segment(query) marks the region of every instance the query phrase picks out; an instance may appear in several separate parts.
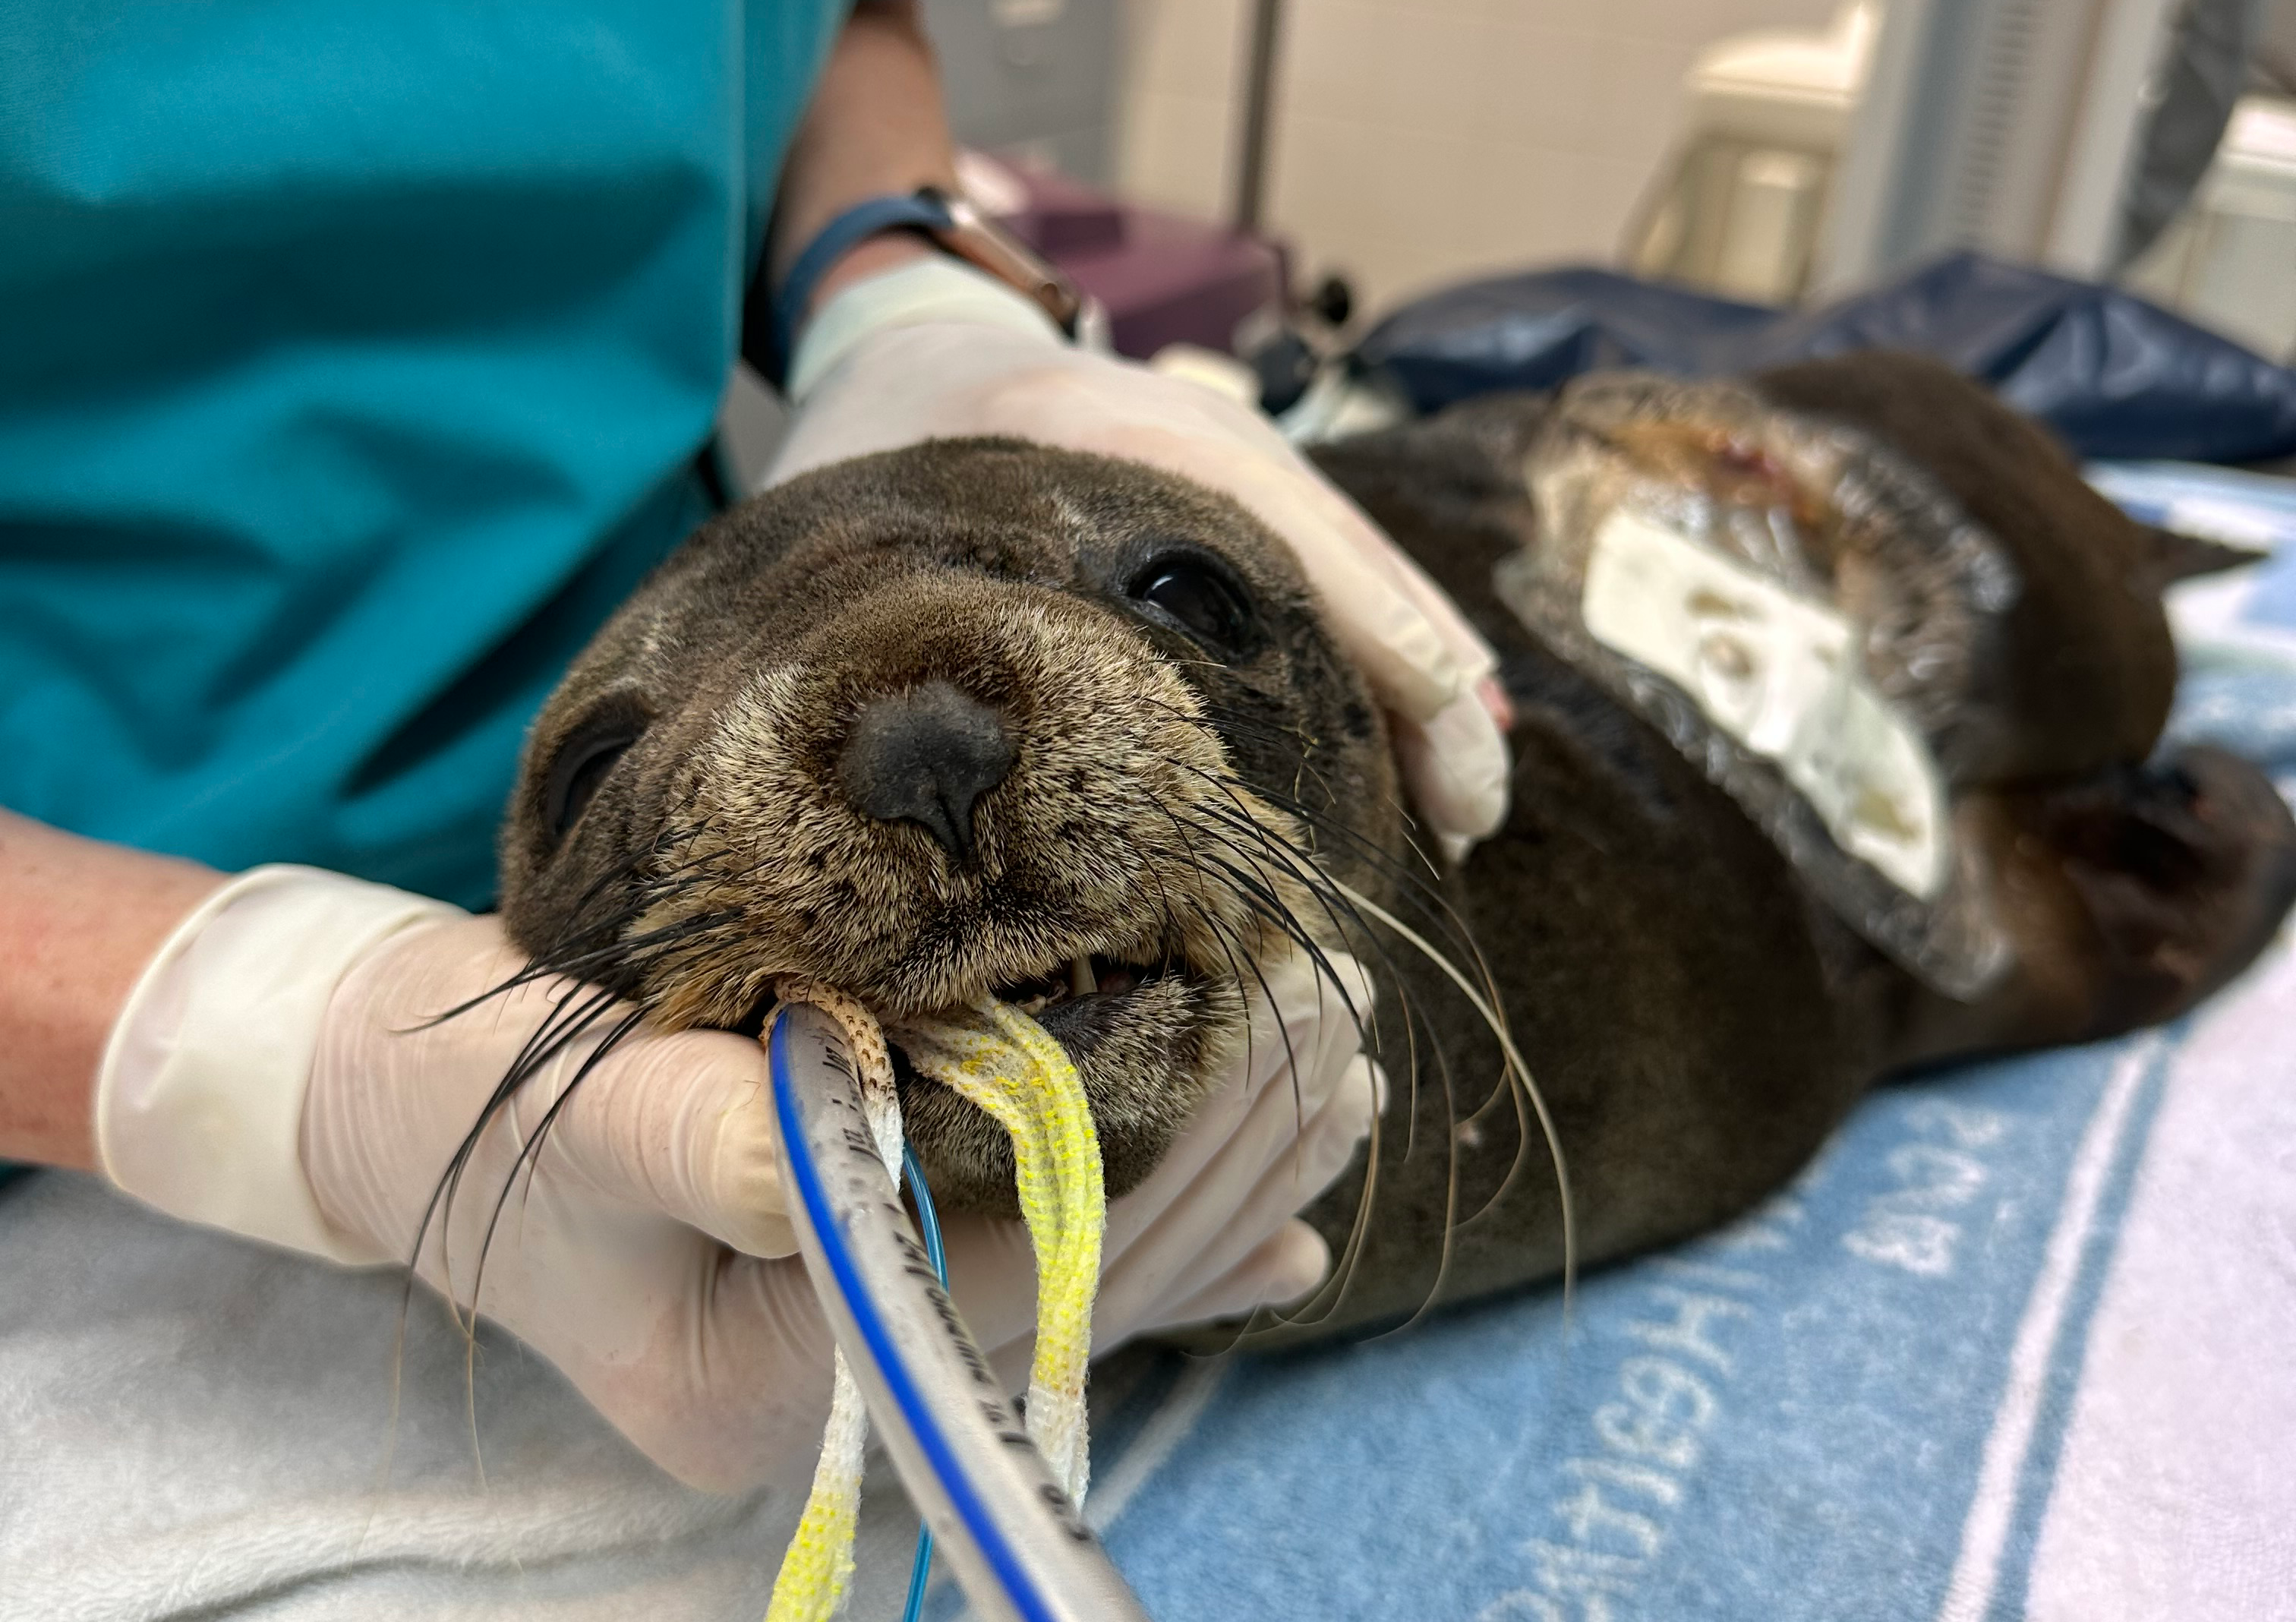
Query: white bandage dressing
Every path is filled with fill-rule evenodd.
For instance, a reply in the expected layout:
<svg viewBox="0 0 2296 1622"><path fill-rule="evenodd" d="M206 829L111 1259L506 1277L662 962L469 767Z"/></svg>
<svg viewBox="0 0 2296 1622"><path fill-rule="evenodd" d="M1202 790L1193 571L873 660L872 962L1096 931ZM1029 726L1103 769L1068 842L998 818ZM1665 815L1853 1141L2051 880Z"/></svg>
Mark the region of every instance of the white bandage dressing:
<svg viewBox="0 0 2296 1622"><path fill-rule="evenodd" d="M308 868L275 865L253 869L227 883L179 925L143 972L111 1035L99 1074L94 1118L102 1170L117 1186L173 1216L351 1265L392 1260L352 1245L328 1226L303 1172L300 1147L302 1108L323 1020L340 980L380 940L417 923L460 915L459 909L409 893Z"/></svg>
<svg viewBox="0 0 2296 1622"><path fill-rule="evenodd" d="M1838 845L1924 902L1939 896L1952 872L1947 800L1939 773L1922 735L1874 689L1862 669L1857 627L1841 613L1789 591L1742 563L1629 510L1605 518L1589 549L1582 602L1585 627L1598 642L1677 684L1715 725L1751 751L1774 762L1809 803Z"/></svg>

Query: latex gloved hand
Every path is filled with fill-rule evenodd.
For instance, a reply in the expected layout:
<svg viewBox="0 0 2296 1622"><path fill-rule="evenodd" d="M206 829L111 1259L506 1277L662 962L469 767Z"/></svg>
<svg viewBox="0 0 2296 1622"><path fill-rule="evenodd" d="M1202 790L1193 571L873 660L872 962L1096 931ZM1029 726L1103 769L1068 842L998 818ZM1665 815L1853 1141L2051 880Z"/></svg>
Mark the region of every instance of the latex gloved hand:
<svg viewBox="0 0 2296 1622"><path fill-rule="evenodd" d="M187 918L146 970L114 1032L99 1082L96 1127L105 1170L120 1187L173 1214L351 1264L404 1261L452 1156L552 1012L603 994L562 979L530 984L442 1022L436 1016L490 992L525 967L496 921L312 869L267 868L241 876ZM828 1405L832 1340L788 1227L774 1143L767 1061L758 1042L721 1032L635 1033L590 1063L628 1007L602 1001L599 1020L532 1075L473 1146L450 1217L432 1220L419 1266L426 1281L496 1319L556 1364L603 1414L659 1463L693 1484L719 1488L809 1478ZM1304 1294L1325 1270L1324 1246L1290 1215L1338 1173L1368 1126L1373 1078L1337 995L1293 971L1278 977L1281 1012L1257 1008L1251 1071L1229 1077L1147 1184L1111 1208L1103 1341ZM957 1218L948 1225L958 1298L979 1339L1008 1368L1023 1364L1034 1311L1034 1260L1018 1223ZM1278 1017L1300 1058L1295 1111ZM540 1151L519 1160L545 1118L552 1121ZM482 1272L479 1252L506 1188Z"/></svg>
<svg viewBox="0 0 2296 1622"><path fill-rule="evenodd" d="M830 299L800 337L789 373L796 418L767 479L769 485L832 462L933 438L998 434L1147 463L1233 496L1290 543L1324 602L1334 635L1396 720L1399 757L1421 814L1452 845L1491 833L1504 816L1510 775L1488 649L1435 585L1294 450L1262 415L1202 385L1068 345L1040 310L1011 289L952 260L932 257L853 283Z"/></svg>

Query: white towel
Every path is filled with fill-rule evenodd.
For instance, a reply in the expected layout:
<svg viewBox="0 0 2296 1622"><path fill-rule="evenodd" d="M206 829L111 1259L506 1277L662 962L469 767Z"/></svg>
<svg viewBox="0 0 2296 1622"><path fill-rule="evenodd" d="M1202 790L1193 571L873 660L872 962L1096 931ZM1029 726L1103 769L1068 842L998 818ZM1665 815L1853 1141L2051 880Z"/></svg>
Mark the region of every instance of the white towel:
<svg viewBox="0 0 2296 1622"><path fill-rule="evenodd" d="M427 1291L414 1298L393 1425L393 1368L401 1284L387 1273L357 1274L166 1220L80 1176L41 1173L0 1185L0 1618L13 1622L116 1622L174 1617L330 1619L750 1622L759 1617L800 1495L714 1496L680 1487L622 1441L548 1365L499 1331L481 1334L473 1389L485 1483L475 1462L463 1345ZM916 1522L896 1490L874 1490L864 1512L856 1617L897 1615Z"/></svg>

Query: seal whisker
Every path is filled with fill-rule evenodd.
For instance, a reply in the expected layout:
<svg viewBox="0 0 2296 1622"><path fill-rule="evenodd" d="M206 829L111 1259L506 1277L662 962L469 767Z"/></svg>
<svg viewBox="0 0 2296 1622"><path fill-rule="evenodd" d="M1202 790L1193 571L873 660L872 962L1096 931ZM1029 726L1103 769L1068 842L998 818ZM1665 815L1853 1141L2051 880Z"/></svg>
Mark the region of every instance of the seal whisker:
<svg viewBox="0 0 2296 1622"><path fill-rule="evenodd" d="M1439 927L1448 931L1472 959L1490 1004L1496 1008L1499 999L1494 978L1477 942L1446 899L1406 873L1396 874L1405 897L1412 900ZM1514 1096L1522 1143L1527 1145L1530 1123L1522 1108L1522 1101L1509 1085L1507 1068L1503 1064L1499 1081L1487 1099L1464 1122L1453 1121L1454 1129L1478 1120L1502 1096ZM1279 834L1272 834L1259 819L1244 815L1222 818L1239 827L1246 826L1262 840L1273 838L1283 844L1291 856L1320 875L1312 853L1300 850ZM1492 1197L1493 1204L1505 1193L1514 1171L1511 1167L1510 1177ZM1370 927L1357 914L1357 920L1367 931Z"/></svg>
<svg viewBox="0 0 2296 1622"><path fill-rule="evenodd" d="M1329 1292L1331 1298L1324 1315L1337 1311L1362 1255L1377 1186L1377 1165L1382 1127L1375 1111L1369 1126L1369 1156L1365 1184L1345 1245L1335 1261L1332 1279L1316 1291L1292 1314L1267 1308L1278 1322L1289 1325L1308 1324L1322 1320L1307 1316ZM1339 993L1354 1025L1359 1044L1378 1048L1375 1036L1366 1031L1365 1020L1321 946L1285 908L1283 914L1292 933L1310 953L1317 969L1319 987L1327 979ZM1159 799L1155 803L1194 853L1191 830L1237 851L1246 861L1258 859L1229 834L1192 822ZM1204 921L1212 928L1236 976L1239 992L1243 990L1242 970L1236 966L1239 950L1246 963L1252 960L1240 941L1230 948L1231 931L1207 914ZM1298 1090L1296 1053L1292 1052L1288 1029L1283 1031L1287 1057L1292 1062L1296 1120L1303 1114ZM1415 1038L1406 995L1403 1004L1407 1042L1415 1055ZM1253 962L1252 971L1266 994L1267 983ZM1241 876L1221 863L1233 886ZM1238 1330L1237 1343L1250 1331L1250 1320ZM1250 1064L1250 1029L1246 1022L1247 1068ZM1256 906L1258 902L1246 892L1243 898ZM1280 907L1281 904L1270 890L1268 898ZM1344 935L1334 918L1333 930ZM1198 860L1195 870L1203 871Z"/></svg>
<svg viewBox="0 0 2296 1622"><path fill-rule="evenodd" d="M451 1319L467 1340L474 1340L476 1331L476 1297L466 1322L453 1289L451 1230L453 1206L464 1175L488 1128L520 1087L544 1065L605 1016L616 997L605 988L576 987L558 999L543 1022L527 1040L481 1108L474 1122L454 1150L419 1218L407 1262L409 1272L402 1299L402 1312L418 1270L422 1250L435 1223L442 1233L441 1261L445 1274L444 1293Z"/></svg>
<svg viewBox="0 0 2296 1622"><path fill-rule="evenodd" d="M1276 1323L1288 1327L1310 1326L1339 1310L1360 1261L1377 1195L1379 1159L1384 1127L1375 1113L1370 1124L1365 1180L1345 1246L1335 1261L1332 1278L1289 1314L1268 1309ZM1317 944L1273 892L1249 882L1238 870L1221 863L1230 883L1242 887L1247 902L1256 908L1282 908L1281 923L1315 955L1321 980L1330 980L1345 1003L1361 1044L1376 1054L1383 1048L1374 1030L1367 1031L1365 1020ZM1400 976L1395 977L1406 1037L1408 1086L1416 1091L1419 1019ZM1331 910L1326 877L1308 864L1301 887L1314 892L1329 914ZM1255 864L1260 856L1229 834L1210 827L1199 831ZM1373 949L1392 971L1396 966L1366 923L1361 931ZM1449 1064L1439 1044L1433 1045L1447 1100L1450 1088ZM1344 938L1347 932L1332 915L1333 929ZM1284 855L1298 860L1298 854L1286 849Z"/></svg>
<svg viewBox="0 0 2296 1622"><path fill-rule="evenodd" d="M1398 933L1456 985L1501 1044L1518 1083L1535 1112L1546 1142L1556 1178L1561 1208L1563 1260L1562 1288L1566 1315L1572 1301L1576 1274L1576 1220L1565 1157L1559 1132L1543 1094L1518 1049L1507 1024L1494 1007L1468 983L1463 972L1414 930L1374 902L1334 880L1334 884L1350 895L1350 899Z"/></svg>
<svg viewBox="0 0 2296 1622"><path fill-rule="evenodd" d="M542 1149L560 1115L596 1066L638 1028L644 1018L643 1010L633 1010L609 1028L543 1115L514 1158L489 1216L480 1241L472 1284L473 1313L482 1288L485 1266L501 1217L523 1168L525 1172L527 1193L530 1199L534 1174L538 1170Z"/></svg>
<svg viewBox="0 0 2296 1622"><path fill-rule="evenodd" d="M1211 827L1203 828L1208 836L1218 837L1240 857L1259 866L1271 856L1276 859L1273 868L1315 898L1339 939L1362 943L1374 953L1396 987L1404 1017L1409 1064L1406 1083L1416 1093L1416 1032L1408 990L1394 961L1368 920L1355 913L1350 903L1332 888L1330 880L1308 853L1301 851L1257 820L1212 805L1201 808L1221 827L1216 836ZM1353 1006L1341 986L1341 995L1361 1044L1381 1052L1375 1007L1368 1017ZM1356 929L1351 931L1340 919L1334 902L1355 916ZM1287 906L1284 916L1304 936L1307 932ZM1247 846L1235 836L1237 830L1250 835L1254 843ZM1267 895L1270 903L1277 900L1271 889ZM1406 1155L1412 1150L1407 1130Z"/></svg>
<svg viewBox="0 0 2296 1622"><path fill-rule="evenodd" d="M1366 1239L1375 1187L1377 1152L1382 1126L1375 1111L1369 1126L1370 1169L1347 1241L1334 1262L1332 1276L1290 1311L1264 1306L1255 1309L1237 1328L1228 1344L1231 1350L1254 1333L1253 1323L1264 1313L1274 1326L1296 1327L1313 1325L1337 1310L1353 1277ZM1296 1064L1289 1032L1277 1023L1292 1065L1295 1117L1300 1113ZM1241 955L1273 1005L1273 995L1248 951ZM1226 925L1207 918L1218 936L1229 937ZM1320 1316L1308 1316L1329 1293L1331 1299ZM1243 990L1241 968L1237 971L1238 990ZM1333 979L1326 969L1320 978ZM1229 952L1231 963L1236 962L1235 952ZM1247 1023L1246 1040L1251 1039Z"/></svg>
<svg viewBox="0 0 2296 1622"><path fill-rule="evenodd" d="M1322 875L1357 920L1363 922L1363 909L1369 908L1380 921L1438 965L1469 999L1478 1013L1501 1042L1508 1061L1503 1068L1498 1090L1517 1097L1519 1118L1526 1093L1542 1126L1557 1170L1558 1195L1562 1206L1565 1299L1569 1301L1575 1275L1575 1233L1569 1184L1563 1164L1560 1140L1529 1071L1515 1049L1512 1035L1496 1017L1492 1004L1477 995L1458 966L1414 930L1335 879ZM1447 1135L1446 1151L1449 1162L1442 1248L1433 1284L1414 1321L1434 1305L1446 1274L1458 1223L1456 1209L1458 1175L1457 1139L1458 1114L1447 1059L1442 1063L1447 1118L1453 1126ZM1505 1192L1519 1171L1529 1138L1529 1119L1521 1119L1516 1161L1484 1210L1488 1211ZM1275 840L1261 823L1241 814L1219 814L1233 824L1244 827L1263 839ZM1308 855L1278 840L1284 855L1304 866L1314 868ZM1477 953L1476 964L1488 985L1488 969ZM1406 1159L1414 1147L1407 1142L1405 1150ZM1317 885L1319 897L1325 892ZM1441 1058L1439 1044L1435 1050Z"/></svg>
<svg viewBox="0 0 2296 1622"><path fill-rule="evenodd" d="M1457 1228L1456 1204L1459 1171L1456 1133L1446 1133L1447 1192L1439 1263L1427 1292L1411 1321L1415 1322L1436 1304L1447 1270L1446 1266ZM1352 1276L1357 1233L1367 1232L1367 1221L1375 1199L1376 1170L1381 1140L1375 1118L1368 1151L1365 1188L1359 1198L1356 1233L1352 1233L1347 1269L1328 1310L1335 1312L1344 1297L1346 1279ZM1446 1120L1456 1120L1457 1113L1449 1060L1439 1043L1431 1043L1430 1050L1435 1056L1443 1093ZM1412 1044L1411 1089L1415 1095L1417 1085L1416 1035L1419 1018L1407 1002L1404 1009L1405 1027ZM1414 1150L1415 1110L1403 1151L1406 1159ZM1395 967L1374 936L1374 947L1391 970ZM1289 1325L1310 1321L1304 1318L1283 1320Z"/></svg>
<svg viewBox="0 0 2296 1622"><path fill-rule="evenodd" d="M1297 848L1280 833L1243 812L1230 812L1219 807L1205 806L1201 810L1223 828L1227 848L1258 865L1269 856L1276 858L1273 868L1316 899L1338 939L1360 938L1370 946L1391 972L1398 969L1367 920L1356 913L1345 897L1332 889L1330 879L1310 854ZM1362 1042L1378 1047L1377 1012L1374 1007L1368 1020L1349 1002L1348 1010ZM1357 928L1351 932L1341 919L1333 903L1353 914ZM1397 974L1398 995L1404 998L1408 1032L1408 995ZM1253 842L1249 847L1235 837L1238 832L1248 833ZM1287 909L1286 915L1296 924L1298 921Z"/></svg>

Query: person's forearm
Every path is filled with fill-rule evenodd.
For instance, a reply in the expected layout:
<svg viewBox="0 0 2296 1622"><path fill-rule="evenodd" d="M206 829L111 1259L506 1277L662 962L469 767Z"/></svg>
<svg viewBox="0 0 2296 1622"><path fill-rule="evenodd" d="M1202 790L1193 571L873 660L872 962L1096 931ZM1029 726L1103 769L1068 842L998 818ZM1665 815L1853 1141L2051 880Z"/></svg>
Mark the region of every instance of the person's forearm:
<svg viewBox="0 0 2296 1622"><path fill-rule="evenodd" d="M914 0L859 0L839 39L784 164L764 271L769 287L778 287L796 258L828 222L855 203L927 185L955 186L954 151L934 58ZM931 251L912 235L894 234L873 239L853 249L818 284L812 303L816 309L850 281Z"/></svg>
<svg viewBox="0 0 2296 1622"><path fill-rule="evenodd" d="M0 1158L87 1169L96 1166L91 1098L108 1035L144 969L179 922L225 881L225 875L191 863L83 839L0 809Z"/></svg>

